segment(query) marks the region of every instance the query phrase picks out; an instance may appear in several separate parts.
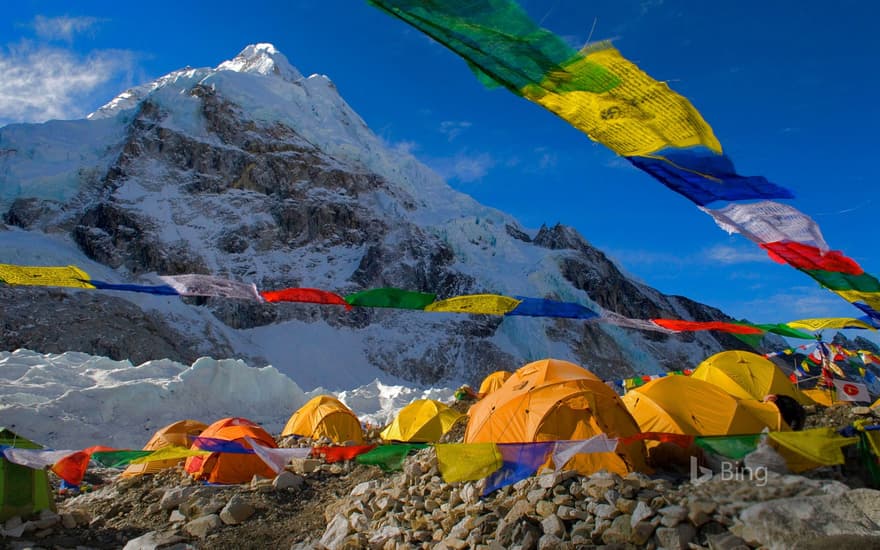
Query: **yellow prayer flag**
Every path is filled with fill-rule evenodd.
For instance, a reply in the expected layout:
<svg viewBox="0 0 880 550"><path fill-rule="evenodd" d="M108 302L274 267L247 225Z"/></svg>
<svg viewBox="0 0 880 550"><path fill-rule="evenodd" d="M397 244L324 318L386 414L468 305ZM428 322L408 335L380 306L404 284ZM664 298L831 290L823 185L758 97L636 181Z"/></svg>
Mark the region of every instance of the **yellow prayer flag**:
<svg viewBox="0 0 880 550"><path fill-rule="evenodd" d="M503 458L495 443L457 443L455 444L438 444L434 446L438 461L438 467L445 482L450 483L459 481L478 480L487 477L502 466Z"/></svg>
<svg viewBox="0 0 880 550"><path fill-rule="evenodd" d="M162 460L170 460L183 458L191 456L204 455L208 455L212 452L199 449L194 449L178 446L166 446L148 455L130 461L130 464L137 464Z"/></svg>
<svg viewBox="0 0 880 550"><path fill-rule="evenodd" d="M852 290L832 291L834 292L846 300L851 303L856 302L862 302L875 309L880 309L880 292L871 292ZM868 328L875 330L870 324Z"/></svg>
<svg viewBox="0 0 880 550"><path fill-rule="evenodd" d="M0 280L10 285L52 286L82 288L96 288L87 281L91 278L86 272L74 266L43 267L37 266L20 266L8 264L0 264Z"/></svg>
<svg viewBox="0 0 880 550"><path fill-rule="evenodd" d="M564 119L596 141L608 147L623 156L646 156L666 147L684 148L701 145L720 154L722 149L711 128L692 104L684 97L671 90L665 82L658 82L622 56L616 49L605 43L583 50L575 60L563 67L564 72L577 76L580 70L594 70L597 64L620 79L620 83L606 92L597 93L560 87L553 78L546 79L539 85L527 85L520 91L524 97L541 105Z"/></svg>
<svg viewBox="0 0 880 550"><path fill-rule="evenodd" d="M841 447L857 443L859 437L843 437L831 428L826 427L794 432L770 432L768 435L771 442L776 449L785 458L789 468L795 472L801 472L815 467L840 464L844 464L844 458Z"/></svg>
<svg viewBox="0 0 880 550"><path fill-rule="evenodd" d="M476 295L468 295L455 297L440 301L430 304L424 308L425 311L499 315L503 315L517 307L521 302L521 300L499 295L491 294L480 294Z"/></svg>
<svg viewBox="0 0 880 550"><path fill-rule="evenodd" d="M835 328L865 328L874 329L869 324L854 318L812 318L793 321L785 323L789 327L814 331Z"/></svg>
<svg viewBox="0 0 880 550"><path fill-rule="evenodd" d="M864 432L870 444L873 453L875 457L880 457L880 431L873 430L871 431L866 431Z"/></svg>

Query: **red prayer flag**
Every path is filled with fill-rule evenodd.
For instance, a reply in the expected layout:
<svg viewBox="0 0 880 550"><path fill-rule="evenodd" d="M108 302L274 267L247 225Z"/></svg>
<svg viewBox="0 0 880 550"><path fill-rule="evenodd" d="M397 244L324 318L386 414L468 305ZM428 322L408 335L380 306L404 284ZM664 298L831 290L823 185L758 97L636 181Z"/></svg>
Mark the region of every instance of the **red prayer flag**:
<svg viewBox="0 0 880 550"><path fill-rule="evenodd" d="M688 448L694 444L695 436L691 435L657 432L644 432L621 438L618 438L618 442L625 445L644 440L652 440L664 443L672 443L684 448Z"/></svg>
<svg viewBox="0 0 880 550"><path fill-rule="evenodd" d="M711 322L703 322L668 319L651 319L652 322L662 327L671 330L682 331L716 330L730 333L743 334L763 334L763 330L756 327L731 323L713 321Z"/></svg>
<svg viewBox="0 0 880 550"><path fill-rule="evenodd" d="M798 269L807 270L821 270L852 275L860 275L864 273L859 264L839 251L831 251L823 252L816 247L796 242L779 241L771 243L762 243L758 245L766 250L771 259L780 263L787 264Z"/></svg>
<svg viewBox="0 0 880 550"><path fill-rule="evenodd" d="M331 463L354 459L358 455L363 454L371 450L377 446L375 443L368 445L350 446L328 447L316 447L312 450L313 455L323 457L326 462Z"/></svg>
<svg viewBox="0 0 880 550"><path fill-rule="evenodd" d="M72 485L80 485L84 477L90 459L93 452L102 451L115 451L116 449L110 447L100 446L93 446L64 457L53 465L51 470L68 483Z"/></svg>
<svg viewBox="0 0 880 550"><path fill-rule="evenodd" d="M332 305L342 305L349 311L351 307L340 295L330 292L312 288L287 288L282 290L266 291L259 292L266 302L291 302L312 303Z"/></svg>

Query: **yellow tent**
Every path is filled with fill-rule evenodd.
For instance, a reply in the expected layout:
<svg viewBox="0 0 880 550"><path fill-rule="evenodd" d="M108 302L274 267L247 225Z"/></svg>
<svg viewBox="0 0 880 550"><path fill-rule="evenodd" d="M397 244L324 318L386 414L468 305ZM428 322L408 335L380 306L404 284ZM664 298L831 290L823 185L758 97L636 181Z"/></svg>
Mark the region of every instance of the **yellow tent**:
<svg viewBox="0 0 880 550"><path fill-rule="evenodd" d="M500 388L504 383L512 374L508 371L499 370L501 371L496 371L486 376L480 386L478 393L481 397L485 397L487 395Z"/></svg>
<svg viewBox="0 0 880 550"><path fill-rule="evenodd" d="M692 374L692 378L705 381L717 386L733 396L742 399L753 399L762 401L767 394L789 395L803 405L810 405L815 403L794 386L782 370L769 360L757 354L736 350L718 353L704 360Z"/></svg>
<svg viewBox="0 0 880 550"><path fill-rule="evenodd" d="M503 386L472 406L464 439L466 443L492 442L501 443L586 439L603 433L611 437L626 437L639 433L638 427L615 392L597 377L581 367L570 362L552 359L546 359L531 363L517 370ZM632 471L647 471L644 444L640 441L625 445L619 444L616 453L576 454L564 467L588 474L603 469L623 475Z"/></svg>
<svg viewBox="0 0 880 550"><path fill-rule="evenodd" d="M827 407L842 405L853 405L853 402L847 401L841 401L836 399L836 390L817 386L812 389L803 390L803 393L808 397L816 404Z"/></svg>
<svg viewBox="0 0 880 550"><path fill-rule="evenodd" d="M282 436L296 435L315 439L326 437L336 443L351 441L358 443L363 443L363 432L359 421L355 414L339 400L329 395L318 395L305 404L290 417L282 432Z"/></svg>
<svg viewBox="0 0 880 550"><path fill-rule="evenodd" d="M154 434L143 448L143 450L156 451L165 447L174 446L189 448L192 443L192 439L200 435L208 426L202 422L187 419L173 423L162 428ZM153 474L164 469L173 467L182 462L183 458L174 458L165 460L157 460L129 465L120 476L127 477L148 474Z"/></svg>
<svg viewBox="0 0 880 550"><path fill-rule="evenodd" d="M420 399L409 404L401 410L391 424L384 429L380 435L382 439L389 441L424 442L437 442L464 415L442 403L428 399Z"/></svg>
<svg viewBox="0 0 880 550"><path fill-rule="evenodd" d="M750 399L738 399L710 383L684 376L670 376L651 381L628 392L622 399L627 408L643 432L660 432L702 436L753 434L759 433L765 428L775 431L788 429L775 405ZM661 444L652 441L647 443L650 458L655 465L668 462L680 463L689 456L696 453L696 449L682 449L672 444Z"/></svg>

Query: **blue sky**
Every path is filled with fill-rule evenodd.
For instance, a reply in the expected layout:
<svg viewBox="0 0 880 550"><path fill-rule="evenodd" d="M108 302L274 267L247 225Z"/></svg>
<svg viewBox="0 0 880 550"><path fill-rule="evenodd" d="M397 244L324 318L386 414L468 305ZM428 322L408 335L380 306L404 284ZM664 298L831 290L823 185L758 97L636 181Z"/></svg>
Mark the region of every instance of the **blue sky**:
<svg viewBox="0 0 880 550"><path fill-rule="evenodd" d="M527 229L558 222L573 226L632 275L666 293L685 295L755 322L783 322L806 317L858 316L860 312L797 271L769 260L757 246L737 235L729 236L686 199L670 191L550 113L504 90L485 90L458 57L406 25L357 0L212 2L209 8L188 1L148 3L19 1L4 7L0 39L0 124L82 117L124 89L186 66L215 66L254 42L272 42L303 74L325 73L372 129L392 145L405 148L446 177L454 187L517 217ZM763 175L795 192L792 204L818 222L829 244L858 261L869 273L880 275L875 209L880 206L873 136L880 123L880 110L875 102L880 35L875 28L880 9L870 2L847 0L837 2L648 0L528 0L522 5L538 22L576 45L609 38L626 57L691 100L711 126L742 174Z"/></svg>

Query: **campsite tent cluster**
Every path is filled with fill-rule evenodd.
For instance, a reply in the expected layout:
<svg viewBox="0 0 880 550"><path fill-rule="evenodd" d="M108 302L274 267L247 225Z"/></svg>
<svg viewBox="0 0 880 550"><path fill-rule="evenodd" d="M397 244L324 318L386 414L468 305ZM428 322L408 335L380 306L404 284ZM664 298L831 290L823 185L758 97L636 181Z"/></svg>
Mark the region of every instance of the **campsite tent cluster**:
<svg viewBox="0 0 880 550"><path fill-rule="evenodd" d="M601 470L625 474L632 471L650 472L653 467L675 467L713 446L700 444L700 438L739 436L751 437L752 449L758 433L784 434L789 429L776 405L760 401L767 394L786 395L802 403L812 402L792 384L774 363L756 354L731 350L708 358L691 375L660 378L636 388L622 397L588 370L567 361L547 359L528 364L512 373L493 373L485 379L478 398L466 415L438 401L422 399L407 405L379 435L388 445L369 444L357 416L339 400L329 395L316 396L291 415L280 436L323 447L278 448L275 438L260 426L244 418L222 418L209 426L193 420L183 420L160 429L137 454L122 476L146 475L178 464L185 458L184 468L193 478L209 483L244 483L256 476L273 477L295 456L319 455L329 460L360 458L381 450L400 449L398 467L409 450L435 444L444 479L461 479L453 470L476 460L467 459L473 449L490 449L497 462L481 474L484 478L503 465L532 461L534 471L541 468L572 469L586 475ZM0 463L4 517L53 506L45 471L27 468L4 459ZM797 471L827 463L785 444L785 438L774 438L772 443ZM21 458L21 450L39 447L5 430L1 444L18 452L4 455ZM437 444L457 423L466 421L463 444ZM52 470L68 481L77 481L66 457L54 463ZM110 449L96 447L76 453L83 472L88 459ZM597 441L602 445L570 446L562 453L560 444Z"/></svg>

